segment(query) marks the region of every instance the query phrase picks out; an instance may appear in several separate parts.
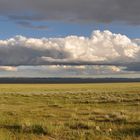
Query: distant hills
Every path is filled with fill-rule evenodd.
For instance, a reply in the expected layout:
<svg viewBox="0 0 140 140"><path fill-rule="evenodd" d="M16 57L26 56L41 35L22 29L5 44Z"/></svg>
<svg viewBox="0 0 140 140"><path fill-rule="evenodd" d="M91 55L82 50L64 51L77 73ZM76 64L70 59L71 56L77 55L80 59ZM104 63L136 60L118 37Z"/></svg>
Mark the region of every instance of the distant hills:
<svg viewBox="0 0 140 140"><path fill-rule="evenodd" d="M54 83L112 83L127 82L140 82L140 78L0 78L0 83L25 83L29 84L28 83L36 84L38 83L42 84L49 83L51 84L52 83L56 84Z"/></svg>

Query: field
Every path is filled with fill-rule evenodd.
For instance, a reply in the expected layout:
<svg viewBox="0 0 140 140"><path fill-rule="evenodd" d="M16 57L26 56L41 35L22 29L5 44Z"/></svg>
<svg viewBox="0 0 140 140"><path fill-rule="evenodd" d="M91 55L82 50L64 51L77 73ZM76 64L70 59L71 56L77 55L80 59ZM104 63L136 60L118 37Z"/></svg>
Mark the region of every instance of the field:
<svg viewBox="0 0 140 140"><path fill-rule="evenodd" d="M0 87L0 140L140 140L140 83L115 83L113 84L34 84L1 84Z"/></svg>

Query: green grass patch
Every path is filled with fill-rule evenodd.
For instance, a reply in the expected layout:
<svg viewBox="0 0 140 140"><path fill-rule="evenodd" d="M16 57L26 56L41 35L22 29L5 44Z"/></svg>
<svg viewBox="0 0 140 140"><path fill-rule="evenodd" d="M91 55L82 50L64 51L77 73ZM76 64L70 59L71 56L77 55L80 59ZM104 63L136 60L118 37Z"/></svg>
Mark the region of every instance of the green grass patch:
<svg viewBox="0 0 140 140"><path fill-rule="evenodd" d="M140 138L140 83L118 83L114 84L34 84L1 84L0 87L0 140L139 140Z"/></svg>

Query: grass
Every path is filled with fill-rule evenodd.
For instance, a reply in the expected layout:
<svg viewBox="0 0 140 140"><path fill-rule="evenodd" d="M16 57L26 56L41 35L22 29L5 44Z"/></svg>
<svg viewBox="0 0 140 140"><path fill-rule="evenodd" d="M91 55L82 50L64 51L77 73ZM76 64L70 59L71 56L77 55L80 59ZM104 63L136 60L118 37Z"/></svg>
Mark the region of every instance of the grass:
<svg viewBox="0 0 140 140"><path fill-rule="evenodd" d="M140 138L140 83L118 83L114 84L34 84L1 84L0 87L0 140L139 140Z"/></svg>

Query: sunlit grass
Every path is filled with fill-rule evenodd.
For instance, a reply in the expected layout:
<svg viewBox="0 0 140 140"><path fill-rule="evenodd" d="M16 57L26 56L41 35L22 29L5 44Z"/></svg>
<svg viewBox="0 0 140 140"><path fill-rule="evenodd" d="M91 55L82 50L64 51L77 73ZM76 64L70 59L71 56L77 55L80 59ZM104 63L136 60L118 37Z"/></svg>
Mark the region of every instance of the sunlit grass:
<svg viewBox="0 0 140 140"><path fill-rule="evenodd" d="M49 139L56 140L122 140L140 140L140 83L119 83L115 84L34 84L1 84L0 87L0 140L40 140L38 139L45 140Z"/></svg>

